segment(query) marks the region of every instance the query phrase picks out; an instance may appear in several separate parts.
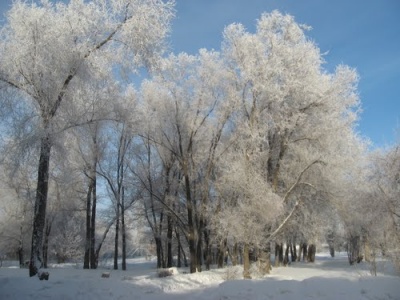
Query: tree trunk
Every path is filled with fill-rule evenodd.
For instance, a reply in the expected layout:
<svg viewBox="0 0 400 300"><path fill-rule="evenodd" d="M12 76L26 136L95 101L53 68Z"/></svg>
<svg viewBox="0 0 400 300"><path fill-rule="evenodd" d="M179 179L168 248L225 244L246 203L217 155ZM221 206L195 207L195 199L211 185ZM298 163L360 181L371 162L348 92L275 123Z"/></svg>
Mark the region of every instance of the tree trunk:
<svg viewBox="0 0 400 300"><path fill-rule="evenodd" d="M42 266L43 259L42 254L43 238L45 222L48 190L49 171L51 146L50 136L47 134L46 136L41 138L40 157L39 156L38 176L35 203L34 209L33 230L32 235L31 252L29 268L29 276L31 277L37 274Z"/></svg>
<svg viewBox="0 0 400 300"><path fill-rule="evenodd" d="M312 245L309 245L308 250L307 261L310 262L315 262L316 246L314 244L310 244Z"/></svg>
<svg viewBox="0 0 400 300"><path fill-rule="evenodd" d="M275 267L278 267L282 265L283 263L283 244L281 243L276 243L275 246Z"/></svg>
<svg viewBox="0 0 400 300"><path fill-rule="evenodd" d="M84 264L83 268L85 269L89 269L90 265L90 260L91 240L91 203L92 191L93 187L92 185L93 181L89 178L89 183L86 201L86 232L85 247L84 260Z"/></svg>
<svg viewBox="0 0 400 300"><path fill-rule="evenodd" d="M24 226L20 225L20 232L19 245L17 253L19 262L20 268L25 267L24 256L24 251L23 234L23 227Z"/></svg>
<svg viewBox="0 0 400 300"><path fill-rule="evenodd" d="M307 257L307 244L305 243L304 242L301 246L301 250L300 250L302 253L302 260L305 261L306 261Z"/></svg>
<svg viewBox="0 0 400 300"><path fill-rule="evenodd" d="M245 243L243 249L243 275L244 279L251 279L250 270L250 256L249 258L250 253L249 248L249 244L247 243Z"/></svg>
<svg viewBox="0 0 400 300"><path fill-rule="evenodd" d="M289 251L290 247L291 247L289 243L287 243L286 245L285 256L284 254L283 265L286 266L287 266L289 262Z"/></svg>
<svg viewBox="0 0 400 300"><path fill-rule="evenodd" d="M97 269L98 263L98 253L96 249L95 251L95 245L96 223L96 215L97 193L97 176L96 174L97 158L96 156L94 166L94 171L92 175L93 176L92 181L92 210L91 214L90 235L90 268L93 269ZM100 246L98 249L101 249L101 244Z"/></svg>
<svg viewBox="0 0 400 300"><path fill-rule="evenodd" d="M227 239L223 239L220 243L219 245L218 252L218 259L217 257L218 268L222 268L224 267L224 263L226 254L226 251Z"/></svg>
<svg viewBox="0 0 400 300"><path fill-rule="evenodd" d="M234 266L238 265L239 261L238 244L235 242L233 246L231 257L232 265Z"/></svg>
<svg viewBox="0 0 400 300"><path fill-rule="evenodd" d="M202 263L203 259L202 255L203 247L203 240L199 234L197 241L197 247L196 251L197 259L197 265L196 267L198 272L201 272L202 270ZM203 218L201 216L199 224L197 231L200 233L203 232L204 224Z"/></svg>
<svg viewBox="0 0 400 300"><path fill-rule="evenodd" d="M122 248L122 270L124 270L124 272L127 268L126 265L126 235L125 216L124 192L124 188L122 188L122 192L121 211L121 228Z"/></svg>
<svg viewBox="0 0 400 300"><path fill-rule="evenodd" d="M330 231L327 237L327 239L329 250L331 257L335 257L335 246L334 248L335 240L335 235L333 231Z"/></svg>
<svg viewBox="0 0 400 300"><path fill-rule="evenodd" d="M349 264L352 265L356 262L359 263L363 260L363 257L361 253L361 239L359 235L353 236L350 235L348 242L348 250L347 248Z"/></svg>
<svg viewBox="0 0 400 300"><path fill-rule="evenodd" d="M120 227L119 229L120 221L120 210L119 203L117 203L116 208L116 220L115 231L114 250L114 270L118 270L118 255L119 237L119 233Z"/></svg>
<svg viewBox="0 0 400 300"><path fill-rule="evenodd" d="M194 205L193 200L191 196L190 183L187 167L184 167L186 197L187 204L188 226L188 239L190 259L190 273L196 273L198 264L197 261L197 231L195 227L194 216L195 211L194 210ZM186 165L186 163L183 164Z"/></svg>
<svg viewBox="0 0 400 300"><path fill-rule="evenodd" d="M206 270L210 270L211 260L211 254L210 237L210 231L206 229L204 229L204 241L205 245L204 246L205 260Z"/></svg>
<svg viewBox="0 0 400 300"><path fill-rule="evenodd" d="M21 268L25 267L24 266L24 262L23 247L20 245L18 248L17 254L19 262L20 269ZM1 268L1 264L0 266Z"/></svg>
<svg viewBox="0 0 400 300"><path fill-rule="evenodd" d="M156 248L157 264L157 269L162 268L162 245L159 237L155 236L154 238L155 240Z"/></svg>
<svg viewBox="0 0 400 300"><path fill-rule="evenodd" d="M292 262L294 262L298 261L297 248L296 243L293 243L292 245L293 253L292 258Z"/></svg>
<svg viewBox="0 0 400 300"><path fill-rule="evenodd" d="M172 244L173 226L173 222L172 218L168 213L167 220L167 268L169 268L173 266Z"/></svg>
<svg viewBox="0 0 400 300"><path fill-rule="evenodd" d="M45 225L45 233L43 247L43 268L47 269L48 267L48 250L49 240L49 236L51 232L52 222L47 219L46 218Z"/></svg>
<svg viewBox="0 0 400 300"><path fill-rule="evenodd" d="M290 243L289 246L290 250L289 248L291 259L290 261L293 262L297 261L296 260L296 253L297 255L296 251L295 244Z"/></svg>
<svg viewBox="0 0 400 300"><path fill-rule="evenodd" d="M181 249L182 245L181 247L180 235L178 230L179 229L175 227L175 233L178 245L177 248L178 248L177 251L178 249L177 258L177 267L180 268L181 268L182 264L181 263Z"/></svg>
<svg viewBox="0 0 400 300"><path fill-rule="evenodd" d="M258 257L259 270L262 275L265 275L270 273L271 267L271 262L270 258L271 254L271 247L269 243L264 248L260 249Z"/></svg>

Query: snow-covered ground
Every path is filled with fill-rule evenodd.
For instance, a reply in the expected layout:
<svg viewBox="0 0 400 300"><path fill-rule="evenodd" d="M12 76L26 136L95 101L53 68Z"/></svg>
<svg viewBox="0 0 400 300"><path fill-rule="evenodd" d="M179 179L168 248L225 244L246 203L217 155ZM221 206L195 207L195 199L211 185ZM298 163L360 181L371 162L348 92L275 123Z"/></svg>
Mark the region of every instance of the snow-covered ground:
<svg viewBox="0 0 400 300"><path fill-rule="evenodd" d="M5 265L0 270L0 299L55 299L59 300L68 299L100 300L105 299L252 299L283 299L287 300L320 299L329 299L333 300L342 299L400 299L400 277L396 276L388 263L381 260L378 265L378 277L370 276L369 265L365 263L350 267L344 254L332 259L324 254L319 254L316 263L295 263L288 267L274 268L269 276L250 280L244 280L240 279L242 271L240 267L220 269L193 274L187 274L187 270L181 269L174 269L174 276L159 278L155 265L155 260L135 259L129 261L128 271L110 270L103 268L96 270L83 270L79 265L53 265L50 269L50 281L41 281L36 277L28 278L28 270ZM110 278L101 278L104 272L110 272Z"/></svg>

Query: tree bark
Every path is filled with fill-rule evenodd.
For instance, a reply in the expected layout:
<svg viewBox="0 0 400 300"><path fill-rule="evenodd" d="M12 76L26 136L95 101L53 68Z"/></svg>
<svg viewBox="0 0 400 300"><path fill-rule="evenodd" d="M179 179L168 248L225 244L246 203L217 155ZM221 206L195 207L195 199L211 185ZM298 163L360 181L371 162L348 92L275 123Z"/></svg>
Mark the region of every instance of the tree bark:
<svg viewBox="0 0 400 300"><path fill-rule="evenodd" d="M224 266L225 257L227 241L228 240L224 239L220 241L218 251L218 255L217 260L218 268L223 268ZM249 255L250 257L250 254Z"/></svg>
<svg viewBox="0 0 400 300"><path fill-rule="evenodd" d="M315 262L316 246L314 244L310 244L308 248L308 253L307 258L308 256L307 261L310 262Z"/></svg>
<svg viewBox="0 0 400 300"><path fill-rule="evenodd" d="M243 275L244 279L251 279L250 270L250 256L249 258L250 253L249 248L249 244L247 243L245 243L243 249Z"/></svg>
<svg viewBox="0 0 400 300"><path fill-rule="evenodd" d="M169 268L173 266L172 245L172 241L173 227L173 222L172 218L168 213L167 220L167 268Z"/></svg>
<svg viewBox="0 0 400 300"><path fill-rule="evenodd" d="M259 270L262 275L265 275L270 273L271 267L271 262L270 258L271 254L271 247L269 242L264 248L260 249L258 258Z"/></svg>
<svg viewBox="0 0 400 300"><path fill-rule="evenodd" d="M84 264L83 268L85 269L89 269L90 265L90 260L91 240L91 203L92 191L93 187L92 185L92 181L89 177L89 182L87 195L86 202L86 232L85 245Z"/></svg>
<svg viewBox="0 0 400 300"><path fill-rule="evenodd" d="M278 267L282 265L283 263L283 244L281 243L276 243L275 246L275 267Z"/></svg>
<svg viewBox="0 0 400 300"><path fill-rule="evenodd" d="M91 215L90 236L90 268L93 269L97 269L98 263L98 254L96 250L95 249L95 245L96 223L96 215L97 193L97 177L96 173L97 163L97 155L96 155L94 167L92 187L92 210Z"/></svg>
<svg viewBox="0 0 400 300"><path fill-rule="evenodd" d="M235 266L239 263L238 252L238 244L235 242L233 246L232 253L231 257L232 265Z"/></svg>
<svg viewBox="0 0 400 300"><path fill-rule="evenodd" d="M43 247L43 268L47 269L48 267L48 250L49 240L49 236L51 232L52 222L47 219L46 218L45 225L45 233Z"/></svg>
<svg viewBox="0 0 400 300"><path fill-rule="evenodd" d="M348 250L347 248L349 264L352 265L356 262L359 263L363 260L363 256L361 253L361 239L359 235L352 236L350 235L348 242Z"/></svg>
<svg viewBox="0 0 400 300"><path fill-rule="evenodd" d="M210 232L208 229L204 229L204 248L205 260L206 270L210 270L211 260L211 254L210 237Z"/></svg>
<svg viewBox="0 0 400 300"><path fill-rule="evenodd" d="M124 187L122 187L122 191L121 210L121 228L122 248L122 270L126 271L125 270L127 269L126 264L126 235L125 216L125 202L124 204L125 198L124 191Z"/></svg>
<svg viewBox="0 0 400 300"><path fill-rule="evenodd" d="M283 261L283 265L286 266L288 265L289 261L289 253L290 247L291 247L289 243L287 243L286 246L285 253Z"/></svg>
<svg viewBox="0 0 400 300"><path fill-rule="evenodd" d="M48 189L49 173L50 159L51 147L52 147L49 134L45 134L47 135L41 138L41 142L38 172L38 176L36 194L34 210L33 229L32 235L31 250L29 269L29 276L31 277L37 274L42 266L43 261L42 252L44 228L45 224Z"/></svg>
<svg viewBox="0 0 400 300"><path fill-rule="evenodd" d="M116 220L115 231L114 250L114 270L118 270L118 255L119 237L119 233L120 227L119 229L120 221L120 207L119 203L117 203L116 208Z"/></svg>
<svg viewBox="0 0 400 300"><path fill-rule="evenodd" d="M308 256L307 253L307 244L305 243L304 242L301 246L301 250L300 250L302 253L302 260L305 261L306 261Z"/></svg>

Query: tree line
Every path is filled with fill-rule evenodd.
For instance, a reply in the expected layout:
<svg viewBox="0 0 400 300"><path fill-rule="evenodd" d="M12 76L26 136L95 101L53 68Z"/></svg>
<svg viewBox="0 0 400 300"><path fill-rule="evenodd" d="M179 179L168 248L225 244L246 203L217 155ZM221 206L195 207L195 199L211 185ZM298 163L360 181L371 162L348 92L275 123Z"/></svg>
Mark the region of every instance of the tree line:
<svg viewBox="0 0 400 300"><path fill-rule="evenodd" d="M0 33L0 87L2 114L1 154L3 195L0 216L0 235L6 243L1 248L18 254L22 266L25 260L23 254L30 249L29 272L32 277L47 267L49 253L61 262L76 257L82 259L84 268L97 268L110 231L114 234L113 245L106 246L113 256L115 270L122 256L122 269L126 271L130 234L137 218L144 221L154 247L158 268L187 264L192 272L208 269L213 263L223 268L228 257L233 264L244 263L243 278L251 278L250 261L257 261L260 273L267 274L271 268L271 252L275 250L275 266L302 259L313 261L318 242L323 238L329 245L332 256L339 243L345 244L351 265L364 259L373 263L380 252L398 263L399 221L399 146L372 152L356 129L361 105L357 90L358 75L355 70L341 64L332 72L325 70L323 56L314 42L306 35L308 28L296 22L292 16L275 11L261 15L254 33L248 32L240 23L225 27L220 51L201 49L196 55L167 53L166 40L174 13L173 2L129 0L89 1L75 0L68 3L44 1L29 4L24 1L14 1ZM149 76L136 80L145 70Z"/></svg>

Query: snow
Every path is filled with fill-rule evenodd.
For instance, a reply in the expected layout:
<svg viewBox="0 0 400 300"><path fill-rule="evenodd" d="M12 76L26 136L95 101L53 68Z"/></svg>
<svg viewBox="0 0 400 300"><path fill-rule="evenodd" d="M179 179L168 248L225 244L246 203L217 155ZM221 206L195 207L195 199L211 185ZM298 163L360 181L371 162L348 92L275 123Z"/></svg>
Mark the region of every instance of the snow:
<svg viewBox="0 0 400 300"><path fill-rule="evenodd" d="M28 278L28 269L20 269L13 266L4 266L0 270L0 299L94 299L98 300L107 299L142 299L146 300L161 299L281 299L289 300L316 299L334 300L339 299L400 299L400 279L390 267L389 263L382 260L378 262L378 276L371 276L369 271L370 265L365 263L350 267L344 254L331 258L324 254L319 254L315 263L294 263L287 267L273 268L270 275L249 280L240 279L242 271L240 266L189 274L187 269L172 268L172 276L159 278L155 265L155 260L148 261L143 258L129 260L128 271L112 270L106 267L102 267L96 270L83 270L79 264L52 265L49 271L50 275L49 281L41 281L36 278ZM106 272L110 273L110 278L102 278L101 275Z"/></svg>

